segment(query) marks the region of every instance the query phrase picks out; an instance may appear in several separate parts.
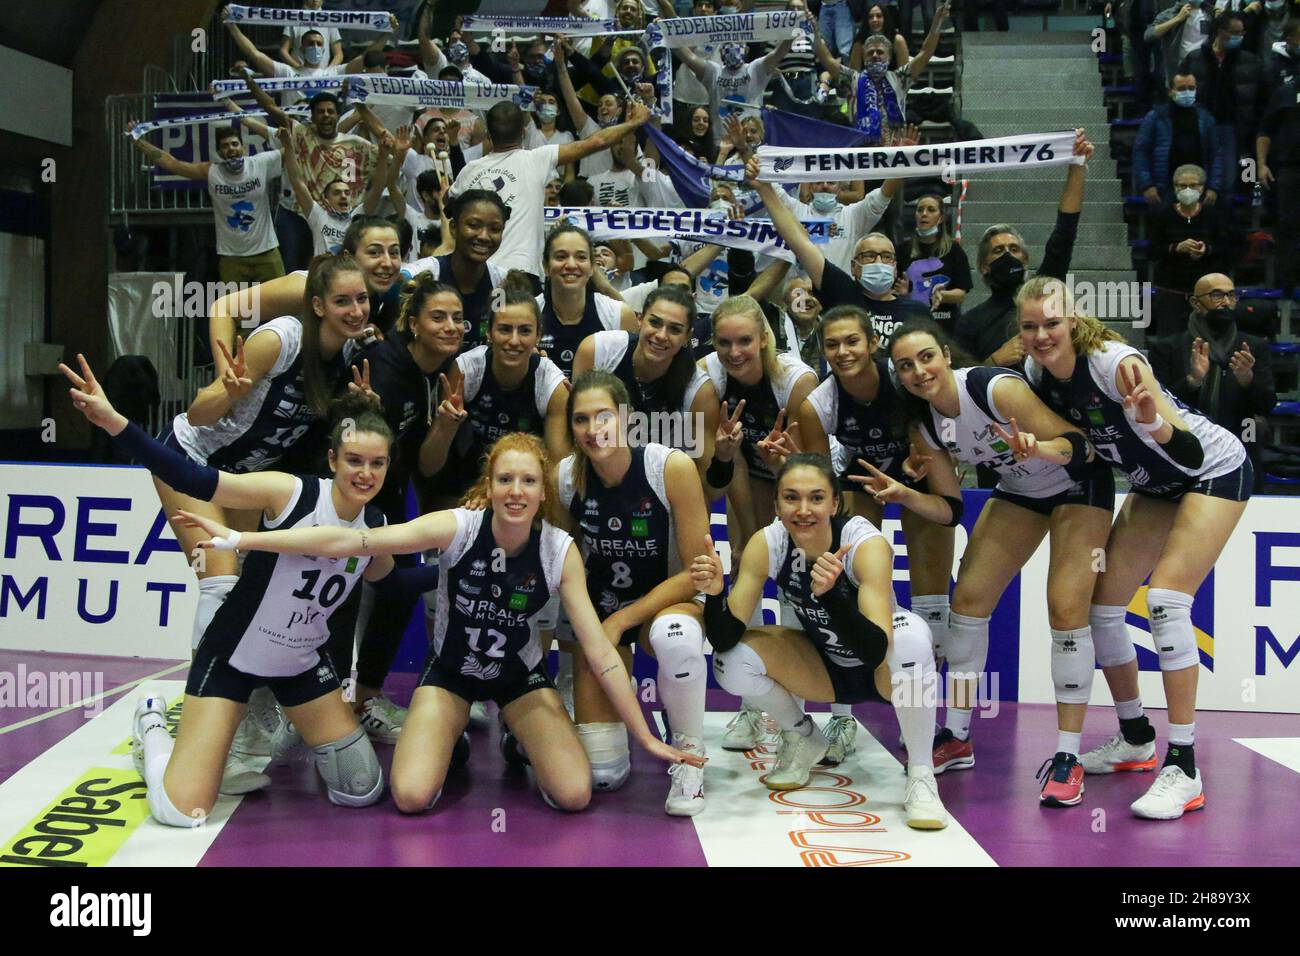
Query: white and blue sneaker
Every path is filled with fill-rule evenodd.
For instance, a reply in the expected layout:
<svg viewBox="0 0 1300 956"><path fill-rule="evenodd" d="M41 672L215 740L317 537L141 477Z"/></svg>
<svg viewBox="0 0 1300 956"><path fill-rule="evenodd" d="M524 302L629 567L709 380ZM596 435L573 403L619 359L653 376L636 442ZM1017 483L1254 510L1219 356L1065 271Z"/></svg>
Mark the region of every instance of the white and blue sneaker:
<svg viewBox="0 0 1300 956"><path fill-rule="evenodd" d="M166 731L166 702L164 698L151 696L140 699L133 715L131 729L131 754L134 767L143 780L144 776L144 750L143 741L145 733L154 726L162 726Z"/></svg>

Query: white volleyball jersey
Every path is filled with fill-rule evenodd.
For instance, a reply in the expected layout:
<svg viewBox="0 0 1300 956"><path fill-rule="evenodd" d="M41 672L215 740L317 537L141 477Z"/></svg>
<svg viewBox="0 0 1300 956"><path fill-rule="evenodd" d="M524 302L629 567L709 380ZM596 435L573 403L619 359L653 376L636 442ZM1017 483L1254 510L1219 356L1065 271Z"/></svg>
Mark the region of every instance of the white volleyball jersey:
<svg viewBox="0 0 1300 956"><path fill-rule="evenodd" d="M946 449L954 459L968 464L992 467L999 475L998 488L1006 492L1032 498L1046 498L1069 491L1076 482L1062 466L1035 457L1017 463L1009 446L994 429L995 424L1010 432L1008 418L998 411L994 398L994 387L1001 378L1008 377L1023 380L1016 372L984 365L954 370L960 406L956 419L948 419L931 406L929 420L924 421L920 431L925 442L936 449Z"/></svg>

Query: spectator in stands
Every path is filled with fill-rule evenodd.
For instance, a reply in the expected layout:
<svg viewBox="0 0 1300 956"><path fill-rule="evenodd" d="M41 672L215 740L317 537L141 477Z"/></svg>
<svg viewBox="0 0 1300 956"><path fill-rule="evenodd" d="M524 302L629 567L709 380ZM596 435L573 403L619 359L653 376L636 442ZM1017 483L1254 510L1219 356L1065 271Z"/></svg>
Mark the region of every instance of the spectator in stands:
<svg viewBox="0 0 1300 956"><path fill-rule="evenodd" d="M1294 19L1288 15L1287 0L1265 0L1265 11L1258 21L1258 29L1252 49L1267 60L1270 50L1276 49L1277 44L1285 41L1288 26Z"/></svg>
<svg viewBox="0 0 1300 956"><path fill-rule="evenodd" d="M746 62L745 44L738 42L721 44L721 64L707 60L688 47L684 47L674 50L706 87L710 98L709 104L715 138L722 139L724 115L721 108L723 100L738 100L745 103L762 105L764 91L775 74L779 65L793 45L793 39L787 36L771 52L755 62Z"/></svg>
<svg viewBox="0 0 1300 956"><path fill-rule="evenodd" d="M344 49L340 33L336 28L287 25L283 30L279 56L282 61L294 68L309 67L335 66L343 63ZM303 9L318 10L322 8L322 0L304 0Z"/></svg>
<svg viewBox="0 0 1300 956"><path fill-rule="evenodd" d="M471 61L471 54L485 54L471 38L461 34L457 28L448 35L445 51L431 39L430 24L434 4L428 3L418 22L417 30L421 61L426 72L443 80L442 71L451 66L458 71L457 81L489 83L492 79L475 68ZM508 78L502 82L509 82Z"/></svg>
<svg viewBox="0 0 1300 956"><path fill-rule="evenodd" d="M1271 96L1284 82L1300 79L1300 18L1286 21L1279 40L1273 43L1266 52L1265 63L1265 81Z"/></svg>
<svg viewBox="0 0 1300 956"><path fill-rule="evenodd" d="M342 75L348 73L358 73L363 70L366 53L382 51L389 34L379 33L365 49L346 63L324 63L327 41L325 33L316 29L308 29L303 32L302 43L304 50L315 49L321 51L304 57L304 64L296 66L286 62L277 62L261 51L242 31L238 24L227 19L229 12L223 9L223 22L233 41L251 68L260 75L270 77L309 77ZM286 106L301 98L295 95L285 97ZM395 15L390 22L393 30L398 29ZM318 57L322 62L316 65L310 61Z"/></svg>
<svg viewBox="0 0 1300 956"><path fill-rule="evenodd" d="M953 338L961 348L983 364L1016 367L1023 358L1021 338L1015 326L1015 293L1028 277L1029 252L1019 231L1011 224L997 224L988 228L980 240L977 253L977 268L993 293L988 300L964 312L955 325ZM1054 228L1048 239L1037 273L1065 280L1070 266L1084 191L1086 165L1069 165ZM1095 151L1081 129L1077 131L1072 154L1088 158Z"/></svg>
<svg viewBox="0 0 1300 956"><path fill-rule="evenodd" d="M910 60L909 45L899 26L897 6L892 3L876 3L869 5L864 16L850 56L850 68L857 70L863 69L863 44L868 37L879 34L889 39L892 45L891 69L896 69Z"/></svg>
<svg viewBox="0 0 1300 956"><path fill-rule="evenodd" d="M271 182L281 174L281 153L271 148L247 158L239 130L233 126L217 127L214 134L219 161L194 163L182 161L142 138L134 140L136 147L152 162L168 173L206 183L211 197L219 261L219 277L222 282L265 282L284 275L285 271L272 221L269 198ZM133 121L127 127L129 132L137 124Z"/></svg>
<svg viewBox="0 0 1300 956"><path fill-rule="evenodd" d="M1215 120L1224 163L1232 168L1231 176L1235 180L1238 150L1247 150L1255 135L1257 122L1268 95L1263 79L1263 64L1259 57L1244 48L1245 23L1241 14L1229 11L1219 15L1213 22L1214 36L1187 56L1179 69L1179 73L1190 73L1196 77L1198 103L1208 109Z"/></svg>
<svg viewBox="0 0 1300 956"><path fill-rule="evenodd" d="M684 104L688 107L707 106L710 101L708 91L685 62L680 62L675 74L673 84L673 98L676 103ZM713 16L716 12L715 4L710 0L695 0L689 15L693 17ZM720 64L720 47L713 45L693 46L693 51L703 59Z"/></svg>
<svg viewBox="0 0 1300 956"><path fill-rule="evenodd" d="M1262 118L1256 145L1256 162L1260 184L1275 191L1277 215L1275 258L1277 265L1277 282L1289 298L1295 288L1300 255L1300 79L1282 85L1273 96Z"/></svg>
<svg viewBox="0 0 1300 956"><path fill-rule="evenodd" d="M851 51L854 35L854 23L847 0L822 0L818 20L818 28L832 54L841 59L848 57ZM934 0L926 0L932 8Z"/></svg>
<svg viewBox="0 0 1300 956"><path fill-rule="evenodd" d="M1229 243L1223 217L1208 212L1203 201L1206 190L1206 173L1201 167L1189 164L1177 167L1173 176L1175 200L1150 212L1147 231L1151 260L1154 266L1152 305L1152 335L1165 336L1182 332L1187 316L1187 303L1198 279L1207 273L1225 271L1229 266Z"/></svg>
<svg viewBox="0 0 1300 956"><path fill-rule="evenodd" d="M914 15L917 6L921 8L923 33L928 33L932 26L936 12L935 0L898 0L898 10L900 27L905 40L910 42L914 27Z"/></svg>
<svg viewBox="0 0 1300 956"><path fill-rule="evenodd" d="M257 84L252 76L246 76L246 81L258 103L267 113L271 125L290 131L291 143L289 147L294 153L312 199L321 206L326 205L325 189L332 182L369 183L378 157L375 145L355 135L338 133L340 100L333 93L316 93L309 102L310 123L293 121ZM275 224L286 268L291 271L305 268L312 255L313 236L304 216L296 204L290 183L285 180L282 184L282 198ZM262 124L249 123L255 129Z"/></svg>
<svg viewBox="0 0 1300 956"><path fill-rule="evenodd" d="M1159 12L1144 34L1144 40L1150 44L1159 43L1161 48L1165 85L1170 85L1186 56L1199 48L1206 38L1210 36L1210 25L1215 14L1214 3L1210 0L1197 3L1179 1Z"/></svg>
<svg viewBox="0 0 1300 956"><path fill-rule="evenodd" d="M916 78L924 71L937 48L941 29L949 13L949 6L946 2L939 7L920 52L907 63L895 70L890 70L888 64L894 47L889 39L879 34L867 38L863 45L864 69L860 72L844 67L841 61L831 56L819 35L816 44L818 57L833 85L846 78L849 86L849 115L851 125L865 133L872 145L886 142L892 133L906 124L907 92Z"/></svg>
<svg viewBox="0 0 1300 956"><path fill-rule="evenodd" d="M1173 199L1171 171L1184 165L1193 165L1209 171L1208 188L1201 200L1207 205L1214 205L1218 192L1229 188L1233 171L1227 154L1222 151L1214 119L1206 109L1196 104L1197 80L1193 75L1179 74L1174 77L1167 101L1151 110L1143 119L1134 144L1132 162L1134 188L1144 195L1150 207L1154 208Z"/></svg>
<svg viewBox="0 0 1300 956"><path fill-rule="evenodd" d="M1134 95L1135 103L1139 109L1149 109L1156 100L1156 91L1165 87L1160 42L1148 42L1145 34L1155 19L1158 7L1158 0L1120 0L1105 5L1104 12L1106 17L1116 16L1116 25L1128 41L1130 72L1134 82Z"/></svg>
<svg viewBox="0 0 1300 956"><path fill-rule="evenodd" d="M926 194L917 199L915 211L915 227L912 237L903 243L899 251L898 273L903 294L929 308L933 317L950 335L961 315L961 305L973 285L968 259L962 247L951 235L943 211L943 196L936 194Z"/></svg>
<svg viewBox="0 0 1300 956"><path fill-rule="evenodd" d="M779 79L773 88L772 105L776 108L816 118L820 115L821 106L815 98L816 88L816 58L811 44L795 43L779 64ZM785 9L802 13L807 10L806 0L789 0ZM765 54L775 48L777 44L773 42L766 44Z"/></svg>
<svg viewBox="0 0 1300 956"><path fill-rule="evenodd" d="M395 207L401 210L406 204L396 177L400 162L392 163L393 137L390 133L381 140L377 165L364 191L364 200L359 204L353 204L354 184L343 178L337 178L326 185L322 191L325 202L317 203L313 198L292 147L291 132L282 127L279 131L284 176L292 188L298 208L307 211L306 219L312 234L313 244L312 255L335 254L340 250L352 220L360 215L374 216L387 184ZM410 147L409 128L402 127L397 134L404 146L403 152Z"/></svg>
<svg viewBox="0 0 1300 956"><path fill-rule="evenodd" d="M689 114L687 129L679 140L680 144L694 155L711 163L716 161L720 150L713 133L711 117L708 107L700 106L692 109Z"/></svg>
<svg viewBox="0 0 1300 956"><path fill-rule="evenodd" d="M1265 471L1260 466L1260 442L1254 439L1254 417L1268 414L1277 402L1268 340L1238 331L1236 321L1237 294L1229 276L1212 272L1196 282L1186 331L1148 342L1150 364L1156 378L1177 397L1242 439L1255 468L1257 489Z"/></svg>

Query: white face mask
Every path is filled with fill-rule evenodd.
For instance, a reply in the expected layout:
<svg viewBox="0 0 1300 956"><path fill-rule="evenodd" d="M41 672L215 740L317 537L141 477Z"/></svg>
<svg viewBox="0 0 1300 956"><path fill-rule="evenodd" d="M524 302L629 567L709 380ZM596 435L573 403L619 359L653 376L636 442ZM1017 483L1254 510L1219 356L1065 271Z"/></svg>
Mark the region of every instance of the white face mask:
<svg viewBox="0 0 1300 956"><path fill-rule="evenodd" d="M1185 207L1189 207L1195 204L1201 198L1201 189L1198 187L1184 187L1176 190L1176 196L1179 202Z"/></svg>
<svg viewBox="0 0 1300 956"><path fill-rule="evenodd" d="M939 226L937 224L928 228L917 227L916 236L924 238L929 238L938 234L939 230Z"/></svg>
<svg viewBox="0 0 1300 956"><path fill-rule="evenodd" d="M837 193L831 192L818 192L813 195L812 207L819 212L826 213L834 210L838 203Z"/></svg>

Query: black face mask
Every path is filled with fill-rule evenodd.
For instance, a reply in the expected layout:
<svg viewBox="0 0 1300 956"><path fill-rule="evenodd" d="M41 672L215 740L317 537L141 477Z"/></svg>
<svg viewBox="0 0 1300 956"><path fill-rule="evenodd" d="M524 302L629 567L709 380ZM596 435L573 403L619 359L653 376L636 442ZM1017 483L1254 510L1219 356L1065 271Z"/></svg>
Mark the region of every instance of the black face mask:
<svg viewBox="0 0 1300 956"><path fill-rule="evenodd" d="M1025 275L1025 265L1021 260L1011 253L1005 253L990 263L989 268L988 279L993 289L1000 292L1012 292L1023 283Z"/></svg>
<svg viewBox="0 0 1300 956"><path fill-rule="evenodd" d="M1227 305L1206 311L1206 322L1210 329L1216 333L1221 333L1231 327L1235 321L1235 310Z"/></svg>

